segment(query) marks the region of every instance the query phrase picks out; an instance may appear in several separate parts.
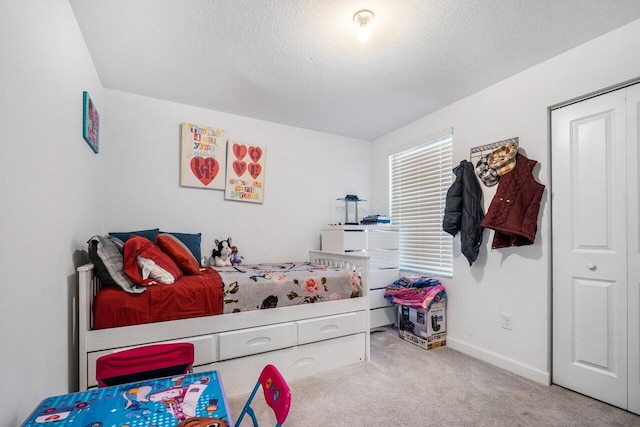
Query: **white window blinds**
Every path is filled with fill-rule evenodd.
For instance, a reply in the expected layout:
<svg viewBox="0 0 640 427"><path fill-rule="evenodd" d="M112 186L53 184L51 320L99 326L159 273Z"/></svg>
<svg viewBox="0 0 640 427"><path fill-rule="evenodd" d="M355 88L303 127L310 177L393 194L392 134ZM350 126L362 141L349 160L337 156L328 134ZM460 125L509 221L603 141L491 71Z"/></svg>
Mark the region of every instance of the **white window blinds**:
<svg viewBox="0 0 640 427"><path fill-rule="evenodd" d="M390 213L392 224L400 226L400 266L401 270L438 275L448 277L452 277L452 237L441 229L447 191L452 183L452 131L445 134L429 138L417 145L389 155L390 189Z"/></svg>

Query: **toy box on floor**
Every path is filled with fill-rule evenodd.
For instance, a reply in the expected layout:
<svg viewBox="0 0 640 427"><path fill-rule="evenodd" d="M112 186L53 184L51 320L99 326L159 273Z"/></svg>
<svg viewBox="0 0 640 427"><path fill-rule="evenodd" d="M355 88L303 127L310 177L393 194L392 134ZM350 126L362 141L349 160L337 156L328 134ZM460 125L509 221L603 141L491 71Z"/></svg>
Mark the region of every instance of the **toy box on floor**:
<svg viewBox="0 0 640 427"><path fill-rule="evenodd" d="M433 303L428 310L412 308L407 306L398 305L398 324L399 337L404 340L426 349L431 349L446 345L446 301L444 299L436 303Z"/></svg>

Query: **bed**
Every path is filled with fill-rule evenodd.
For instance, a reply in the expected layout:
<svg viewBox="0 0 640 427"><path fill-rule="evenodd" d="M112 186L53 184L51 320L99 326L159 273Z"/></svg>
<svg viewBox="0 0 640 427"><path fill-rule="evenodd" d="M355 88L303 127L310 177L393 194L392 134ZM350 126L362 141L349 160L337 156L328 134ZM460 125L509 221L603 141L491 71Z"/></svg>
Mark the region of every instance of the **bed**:
<svg viewBox="0 0 640 427"><path fill-rule="evenodd" d="M288 379L300 378L344 366L369 360L369 326L367 285L368 257L364 255L309 251L309 262L271 264L252 267L222 267L216 272L205 270L204 275L217 275L225 283L208 301L204 301L204 312L183 314L194 310L190 303L173 313L169 310L177 303L162 294L162 286L157 287L160 297L144 292L134 298L150 300L154 310L165 316L158 321L133 312L126 304L122 309L126 321L100 317L101 303L106 292L123 293L102 285L95 275L93 263L78 267L79 281L79 389L84 390L97 386L95 375L95 361L102 355L145 344L171 342L192 342L195 348L194 371L201 372L215 369L222 373L226 392L230 395L248 392L263 366L269 363L276 365ZM361 283L351 280L347 287L334 283L332 277L338 268L360 276ZM282 287L279 291L256 292L250 285L268 281ZM254 299L243 297L243 293L253 295ZM199 297L191 296L191 300L201 302Z"/></svg>

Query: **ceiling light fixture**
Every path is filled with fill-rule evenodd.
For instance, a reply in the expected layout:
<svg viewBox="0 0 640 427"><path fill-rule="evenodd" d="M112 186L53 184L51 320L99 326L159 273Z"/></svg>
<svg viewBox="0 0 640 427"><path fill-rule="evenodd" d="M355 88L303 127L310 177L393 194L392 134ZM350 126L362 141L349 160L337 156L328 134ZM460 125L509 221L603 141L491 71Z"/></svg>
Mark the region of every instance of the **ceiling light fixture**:
<svg viewBox="0 0 640 427"><path fill-rule="evenodd" d="M355 13L353 17L353 20L357 28L358 35L358 39L362 42L366 42L370 36L371 27L374 16L373 12L367 9L363 9Z"/></svg>

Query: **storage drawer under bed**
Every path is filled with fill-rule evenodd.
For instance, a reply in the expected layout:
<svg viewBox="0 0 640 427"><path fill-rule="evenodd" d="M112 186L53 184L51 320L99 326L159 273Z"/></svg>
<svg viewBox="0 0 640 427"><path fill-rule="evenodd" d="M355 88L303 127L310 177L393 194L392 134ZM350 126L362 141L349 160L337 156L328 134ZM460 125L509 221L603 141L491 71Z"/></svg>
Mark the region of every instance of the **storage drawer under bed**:
<svg viewBox="0 0 640 427"><path fill-rule="evenodd" d="M273 325L220 333L219 336L219 359L222 360L240 357L258 353L265 352L292 346L296 344L296 322L288 322Z"/></svg>
<svg viewBox="0 0 640 427"><path fill-rule="evenodd" d="M194 367L209 364L218 360L218 339L217 335L205 335L185 339L165 341L161 343L189 342L194 345ZM104 355L114 353L139 346L114 349L92 352L87 354L87 385L89 388L98 386L95 374L96 372L96 362L98 358ZM155 343L144 344L150 345Z"/></svg>
<svg viewBox="0 0 640 427"><path fill-rule="evenodd" d="M366 328L366 311L354 312L318 318L302 320L298 322L298 344L304 344L363 332Z"/></svg>
<svg viewBox="0 0 640 427"><path fill-rule="evenodd" d="M278 369L288 381L331 370L341 367L365 361L365 349L366 333L362 333L350 335L329 340L291 347L267 353L259 354L217 362L207 366L199 367L193 371L202 372L216 369L220 372L227 396L233 396L244 393L249 393L255 384L256 379L265 365L271 363L275 363Z"/></svg>

